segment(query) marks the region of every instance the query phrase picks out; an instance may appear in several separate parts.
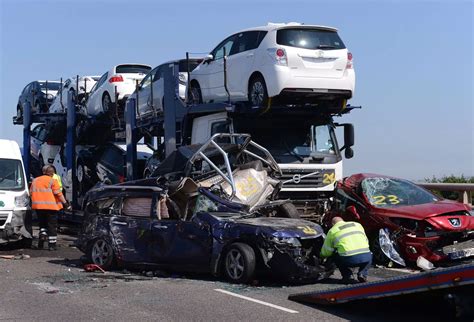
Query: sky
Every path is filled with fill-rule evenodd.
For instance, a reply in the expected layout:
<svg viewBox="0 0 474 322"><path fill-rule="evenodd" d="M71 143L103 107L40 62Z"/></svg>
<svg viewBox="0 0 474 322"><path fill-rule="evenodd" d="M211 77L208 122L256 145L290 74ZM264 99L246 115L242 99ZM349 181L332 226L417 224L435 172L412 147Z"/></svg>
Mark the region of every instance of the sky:
<svg viewBox="0 0 474 322"><path fill-rule="evenodd" d="M246 1L121 1L117 0L99 1L51 1L0 0L0 138L14 139L22 145L22 126L11 124L19 94L27 83L39 79L53 80L78 75L101 75L113 65L126 62L138 62L156 66L168 60L185 57L185 52L207 53L227 36L239 30L274 22L300 22L338 27L341 38L353 54L356 74L356 91L349 103L363 108L336 120L354 123L356 140L353 159L344 161L344 175L362 172L380 173L415 180L444 175L474 175L473 30L474 2L450 0L440 1L315 1Z"/></svg>

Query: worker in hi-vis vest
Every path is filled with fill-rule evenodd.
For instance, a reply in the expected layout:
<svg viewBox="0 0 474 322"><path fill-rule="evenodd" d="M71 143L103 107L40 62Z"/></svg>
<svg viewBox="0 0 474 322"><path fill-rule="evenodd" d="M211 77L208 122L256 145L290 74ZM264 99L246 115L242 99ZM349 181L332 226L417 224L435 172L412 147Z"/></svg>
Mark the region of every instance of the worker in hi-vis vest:
<svg viewBox="0 0 474 322"><path fill-rule="evenodd" d="M53 166L47 165L42 168L43 175L36 178L33 181L30 188L32 205L32 209L35 210L39 221L40 229L38 248L43 248L45 237L48 236L48 242L49 250L56 250L57 234L58 212L63 206L68 204L62 193L61 189L57 180L53 179L54 171Z"/></svg>
<svg viewBox="0 0 474 322"><path fill-rule="evenodd" d="M341 273L343 283L352 283L356 282L352 277L352 267L359 267L357 276L359 282L367 282L368 271L372 262L372 254L369 248L369 243L363 227L360 223L354 222L346 222L340 217L334 217L332 220L332 226L327 235L320 253L321 258L332 258L339 269Z"/></svg>

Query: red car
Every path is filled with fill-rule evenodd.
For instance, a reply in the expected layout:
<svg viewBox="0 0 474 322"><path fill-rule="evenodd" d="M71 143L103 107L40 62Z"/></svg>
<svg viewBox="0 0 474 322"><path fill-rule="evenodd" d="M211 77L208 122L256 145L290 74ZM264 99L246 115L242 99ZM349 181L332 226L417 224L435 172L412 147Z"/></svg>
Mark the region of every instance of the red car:
<svg viewBox="0 0 474 322"><path fill-rule="evenodd" d="M324 226L329 227L332 217L341 216L348 221L358 221L363 225L371 244L371 249L378 263L387 264L391 261L404 265L415 263L420 255L431 262L438 262L463 258L474 256L474 217L470 212L471 208L461 203L449 200L444 200L413 183L405 180L382 175L370 174L356 174L346 178L338 184L335 210L323 219Z"/></svg>

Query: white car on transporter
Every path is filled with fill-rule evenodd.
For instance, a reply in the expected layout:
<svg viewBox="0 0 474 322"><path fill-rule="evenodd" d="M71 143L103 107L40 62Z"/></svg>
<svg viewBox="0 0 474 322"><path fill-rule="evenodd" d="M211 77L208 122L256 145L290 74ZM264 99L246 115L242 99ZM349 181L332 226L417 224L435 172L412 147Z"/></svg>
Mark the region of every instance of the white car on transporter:
<svg viewBox="0 0 474 322"><path fill-rule="evenodd" d="M302 104L311 103L323 106L340 108L354 95L355 75L353 67L352 55L342 41L335 28L315 25L306 25L297 23L279 24L270 23L266 26L247 29L231 35L221 42L191 74L190 78L192 98L195 103L227 101L229 95L231 101L248 101L253 106L267 106L270 98L285 104ZM227 91L224 85L224 49L227 57Z"/></svg>
<svg viewBox="0 0 474 322"><path fill-rule="evenodd" d="M151 69L150 66L142 64L121 64L113 67L110 70L103 74L92 89L86 102L86 110L88 115L97 115L109 112L114 106L116 95L119 106L123 106L128 96L135 91L137 81L140 82Z"/></svg>
<svg viewBox="0 0 474 322"><path fill-rule="evenodd" d="M86 94L90 92L96 83L100 78L100 76L80 76L78 77L71 77L65 80L62 84L61 90L57 95L51 106L49 108L49 112L54 113L61 112L65 112L67 109L67 102L68 95L69 91L73 96L75 98L77 91L77 102L80 103L86 95Z"/></svg>

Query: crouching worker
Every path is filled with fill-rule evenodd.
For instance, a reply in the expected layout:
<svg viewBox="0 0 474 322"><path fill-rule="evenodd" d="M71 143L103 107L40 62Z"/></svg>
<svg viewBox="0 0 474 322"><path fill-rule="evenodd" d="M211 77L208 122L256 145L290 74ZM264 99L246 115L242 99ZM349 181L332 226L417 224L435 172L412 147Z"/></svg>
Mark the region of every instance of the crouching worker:
<svg viewBox="0 0 474 322"><path fill-rule="evenodd" d="M36 211L40 227L40 233L38 245L38 248L43 248L45 237L48 236L48 242L49 250L56 250L57 234L58 212L63 208L63 204L66 205L68 204L62 193L62 192L57 180L53 179L54 169L52 166L47 165L42 168L43 175L36 178L33 181L30 188L32 205L32 209Z"/></svg>
<svg viewBox="0 0 474 322"><path fill-rule="evenodd" d="M334 217L332 220L332 227L329 231L325 240L320 254L321 258L327 258L330 262L333 260L340 271L342 276L342 282L348 284L356 282L352 277L352 267L359 267L357 277L359 282L367 282L368 270L372 262L372 253L370 252L368 240L362 225L356 222L346 222L340 217Z"/></svg>

